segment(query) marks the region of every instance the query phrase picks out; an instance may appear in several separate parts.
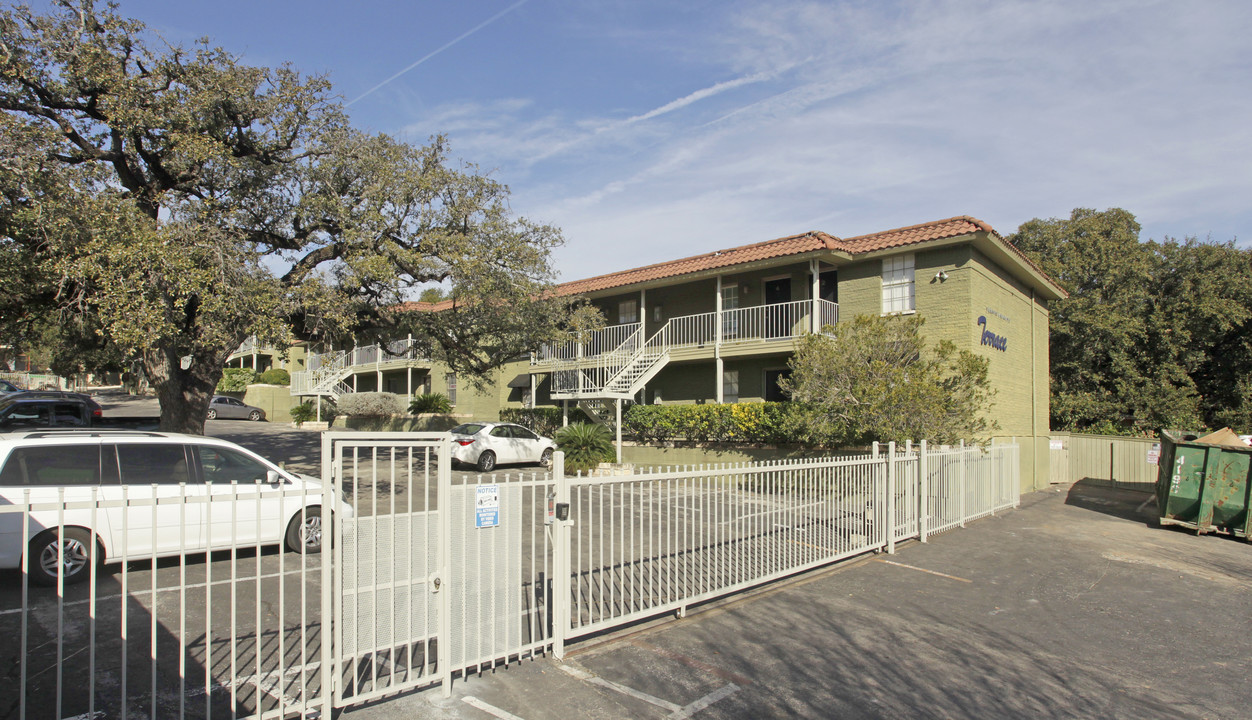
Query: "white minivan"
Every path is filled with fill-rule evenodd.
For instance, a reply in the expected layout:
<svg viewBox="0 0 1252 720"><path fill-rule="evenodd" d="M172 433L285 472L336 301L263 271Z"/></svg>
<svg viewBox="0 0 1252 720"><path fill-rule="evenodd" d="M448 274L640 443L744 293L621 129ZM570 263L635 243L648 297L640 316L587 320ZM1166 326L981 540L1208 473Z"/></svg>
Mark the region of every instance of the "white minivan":
<svg viewBox="0 0 1252 720"><path fill-rule="evenodd" d="M322 482L316 478L287 472L245 448L217 438L157 432L77 430L0 433L0 568L19 568L26 552L29 577L38 584L75 583L89 578L90 562L109 563L230 548L284 543L294 552L319 553L322 545ZM351 508L340 504L340 517L351 516Z"/></svg>

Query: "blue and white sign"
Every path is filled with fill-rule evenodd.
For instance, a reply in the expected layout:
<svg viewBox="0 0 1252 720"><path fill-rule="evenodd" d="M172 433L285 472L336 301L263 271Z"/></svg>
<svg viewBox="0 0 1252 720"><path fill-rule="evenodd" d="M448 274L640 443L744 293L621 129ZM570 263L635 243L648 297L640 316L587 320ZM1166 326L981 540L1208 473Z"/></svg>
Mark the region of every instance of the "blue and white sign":
<svg viewBox="0 0 1252 720"><path fill-rule="evenodd" d="M478 485L476 489L475 516L476 528L494 527L499 525L499 485L494 484L490 485Z"/></svg>

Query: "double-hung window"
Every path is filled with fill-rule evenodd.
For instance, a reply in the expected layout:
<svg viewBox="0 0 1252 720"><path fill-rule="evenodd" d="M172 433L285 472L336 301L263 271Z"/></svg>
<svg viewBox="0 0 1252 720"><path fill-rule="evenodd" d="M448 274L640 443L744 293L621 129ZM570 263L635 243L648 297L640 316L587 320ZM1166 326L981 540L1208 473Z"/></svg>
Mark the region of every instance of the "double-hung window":
<svg viewBox="0 0 1252 720"><path fill-rule="evenodd" d="M914 255L909 254L882 259L882 311L883 315L914 312L915 306Z"/></svg>

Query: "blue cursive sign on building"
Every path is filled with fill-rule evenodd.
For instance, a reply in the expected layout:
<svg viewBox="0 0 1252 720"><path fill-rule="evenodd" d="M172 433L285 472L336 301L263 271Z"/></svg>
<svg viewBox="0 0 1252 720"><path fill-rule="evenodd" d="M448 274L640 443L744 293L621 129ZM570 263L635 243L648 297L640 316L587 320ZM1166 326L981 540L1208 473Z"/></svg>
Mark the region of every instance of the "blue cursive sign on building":
<svg viewBox="0 0 1252 720"><path fill-rule="evenodd" d="M980 316L977 321L977 324L982 327L981 344L990 346L1003 352L1007 350L1007 338L993 333L986 329L987 324L987 320L985 316Z"/></svg>

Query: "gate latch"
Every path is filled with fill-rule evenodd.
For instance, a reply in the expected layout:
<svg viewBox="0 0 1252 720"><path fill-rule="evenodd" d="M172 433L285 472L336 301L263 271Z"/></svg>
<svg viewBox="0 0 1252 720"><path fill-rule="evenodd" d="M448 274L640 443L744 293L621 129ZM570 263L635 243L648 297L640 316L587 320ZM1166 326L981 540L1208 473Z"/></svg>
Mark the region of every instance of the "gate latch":
<svg viewBox="0 0 1252 720"><path fill-rule="evenodd" d="M441 578L436 575L430 577L431 592L438 592L441 586Z"/></svg>

